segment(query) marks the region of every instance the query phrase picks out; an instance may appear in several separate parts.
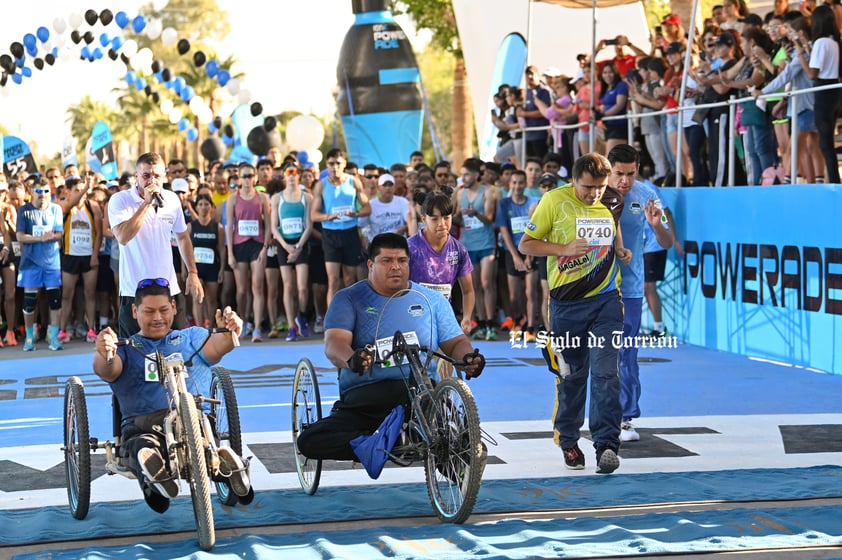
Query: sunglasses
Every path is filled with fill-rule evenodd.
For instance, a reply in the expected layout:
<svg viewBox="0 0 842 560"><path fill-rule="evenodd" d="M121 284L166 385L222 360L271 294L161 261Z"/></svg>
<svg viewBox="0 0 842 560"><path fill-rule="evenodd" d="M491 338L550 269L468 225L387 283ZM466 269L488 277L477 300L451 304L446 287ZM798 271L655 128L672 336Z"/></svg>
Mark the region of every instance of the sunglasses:
<svg viewBox="0 0 842 560"><path fill-rule="evenodd" d="M250 179L254 177L254 175L252 174L243 174L239 176L243 179Z"/></svg>
<svg viewBox="0 0 842 560"><path fill-rule="evenodd" d="M370 175L365 175L365 178L368 179L378 179L379 177L379 175L369 174Z"/></svg>
<svg viewBox="0 0 842 560"><path fill-rule="evenodd" d="M299 174L298 173L297 169L293 168L288 168L284 171L284 175L288 177L291 176L296 176Z"/></svg>
<svg viewBox="0 0 842 560"><path fill-rule="evenodd" d="M169 288L170 284L166 278L155 278L153 279L145 279L141 280L138 284L137 289L144 289L155 285L163 287Z"/></svg>
<svg viewBox="0 0 842 560"><path fill-rule="evenodd" d="M50 193L50 189L39 188L35 188L34 191L37 194L43 194L47 193L48 194Z"/></svg>

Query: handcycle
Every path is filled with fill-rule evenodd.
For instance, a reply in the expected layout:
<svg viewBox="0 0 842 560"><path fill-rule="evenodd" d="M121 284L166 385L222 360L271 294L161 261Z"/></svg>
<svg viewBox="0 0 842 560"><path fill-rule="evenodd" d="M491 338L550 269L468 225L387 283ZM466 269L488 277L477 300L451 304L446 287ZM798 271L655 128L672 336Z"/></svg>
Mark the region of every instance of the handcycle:
<svg viewBox="0 0 842 560"><path fill-rule="evenodd" d="M246 497L239 497L233 491L225 476L231 474L223 471L218 449L224 445L230 447L238 456L242 457L242 442L239 415L234 387L228 370L218 366L211 367L210 396L194 395L187 388L187 367L214 333L231 332L224 328L208 329L207 338L187 360L177 353L166 357L160 349L152 358L131 344L131 339L120 339L117 344L141 353L149 363L153 363L168 394L169 408L163 423L170 477L188 482L201 550L211 550L216 542L210 491L210 480L215 483L218 498L223 505L248 504L254 497L252 489ZM112 398L114 441L102 441L90 436L84 385L78 377L74 376L66 380L64 404L64 442L63 447L69 507L74 518L81 520L88 515L91 493L91 454L100 449L105 450L107 474L136 478L127 467L126 458L120 455L120 429L121 419L116 398ZM207 413L203 410L204 402L210 407ZM249 462L244 458L246 471Z"/></svg>
<svg viewBox="0 0 842 560"><path fill-rule="evenodd" d="M382 364L391 360L399 364L405 360L410 372L404 379L409 395L409 410L399 439L391 451L386 451L389 460L400 466L408 466L418 460L424 463L426 484L430 500L437 517L443 522L462 523L468 519L476 502L487 453L483 443L479 415L473 395L458 368L470 365L429 348L408 342L403 333L398 330L392 338L391 350L386 352L374 363ZM309 458L300 453L296 442L301 431L322 418L321 396L315 370L307 357L298 362L293 382L292 415L292 435L294 456L300 485L307 494L312 495L317 491L321 478L322 460ZM427 368L436 357L454 366L457 377L447 377L434 385ZM480 372L485 364L485 358L476 349L473 355ZM369 345L367 351L374 353L375 349Z"/></svg>

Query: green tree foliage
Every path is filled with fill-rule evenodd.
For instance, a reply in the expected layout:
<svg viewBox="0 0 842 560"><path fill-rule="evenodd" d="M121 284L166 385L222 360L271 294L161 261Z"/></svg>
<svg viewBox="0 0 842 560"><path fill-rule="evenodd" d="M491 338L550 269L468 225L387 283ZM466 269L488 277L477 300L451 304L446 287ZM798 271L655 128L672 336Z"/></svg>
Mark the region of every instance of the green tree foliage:
<svg viewBox="0 0 842 560"><path fill-rule="evenodd" d="M462 58L461 46L451 0L399 0L395 7L395 13L406 13L411 16L418 29L426 29L432 31L432 43L441 50L452 54L458 57Z"/></svg>
<svg viewBox="0 0 842 560"><path fill-rule="evenodd" d="M451 135L451 122L450 118L453 74L456 60L452 54L444 51L436 45L431 44L422 52L417 54L417 58L430 111L433 125L445 156L452 153ZM422 148L427 162L435 161L436 157L428 124L425 120L422 138Z"/></svg>

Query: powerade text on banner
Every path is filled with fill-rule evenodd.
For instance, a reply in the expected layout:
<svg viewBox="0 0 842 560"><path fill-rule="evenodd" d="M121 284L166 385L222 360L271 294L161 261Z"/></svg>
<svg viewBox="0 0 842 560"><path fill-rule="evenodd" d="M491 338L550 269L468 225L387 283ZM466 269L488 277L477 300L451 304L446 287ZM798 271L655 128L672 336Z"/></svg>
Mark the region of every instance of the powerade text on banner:
<svg viewBox="0 0 842 560"><path fill-rule="evenodd" d="M420 75L409 40L392 15L390 0L352 0L352 8L356 16L354 24L346 34L342 47L337 68L338 95L337 106L341 118L349 160L362 164L370 162L387 167L394 163L408 161L411 152L420 149L423 120L422 101L419 87Z"/></svg>

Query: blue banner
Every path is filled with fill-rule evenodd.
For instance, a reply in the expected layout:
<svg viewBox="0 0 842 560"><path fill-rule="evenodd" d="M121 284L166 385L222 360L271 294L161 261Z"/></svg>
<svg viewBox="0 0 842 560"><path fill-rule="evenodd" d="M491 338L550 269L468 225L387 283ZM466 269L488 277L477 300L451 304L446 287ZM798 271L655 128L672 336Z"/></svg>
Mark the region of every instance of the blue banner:
<svg viewBox="0 0 842 560"><path fill-rule="evenodd" d="M670 251L665 281L657 285L663 301L665 322L672 332L688 343L750 356L765 358L842 374L842 356L833 350L842 347L842 229L835 227L842 185L787 185L767 187L660 189L676 220L678 237L685 251L684 259L679 258L674 248ZM651 317L644 317L644 322L651 324Z"/></svg>
<svg viewBox="0 0 842 560"><path fill-rule="evenodd" d="M1 145L3 156L3 171L10 180L16 179L21 173L31 174L38 173L38 169L33 157L30 149L26 142L14 136L3 136Z"/></svg>
<svg viewBox="0 0 842 560"><path fill-rule="evenodd" d="M117 165L113 144L112 134L107 124L103 121L98 121L95 125L92 132L89 144L87 161L89 166L95 171L102 173L107 180L116 180L118 176Z"/></svg>
<svg viewBox="0 0 842 560"><path fill-rule="evenodd" d="M78 162L76 154L76 139L69 135L64 140L62 148L62 168L72 165L78 166Z"/></svg>

